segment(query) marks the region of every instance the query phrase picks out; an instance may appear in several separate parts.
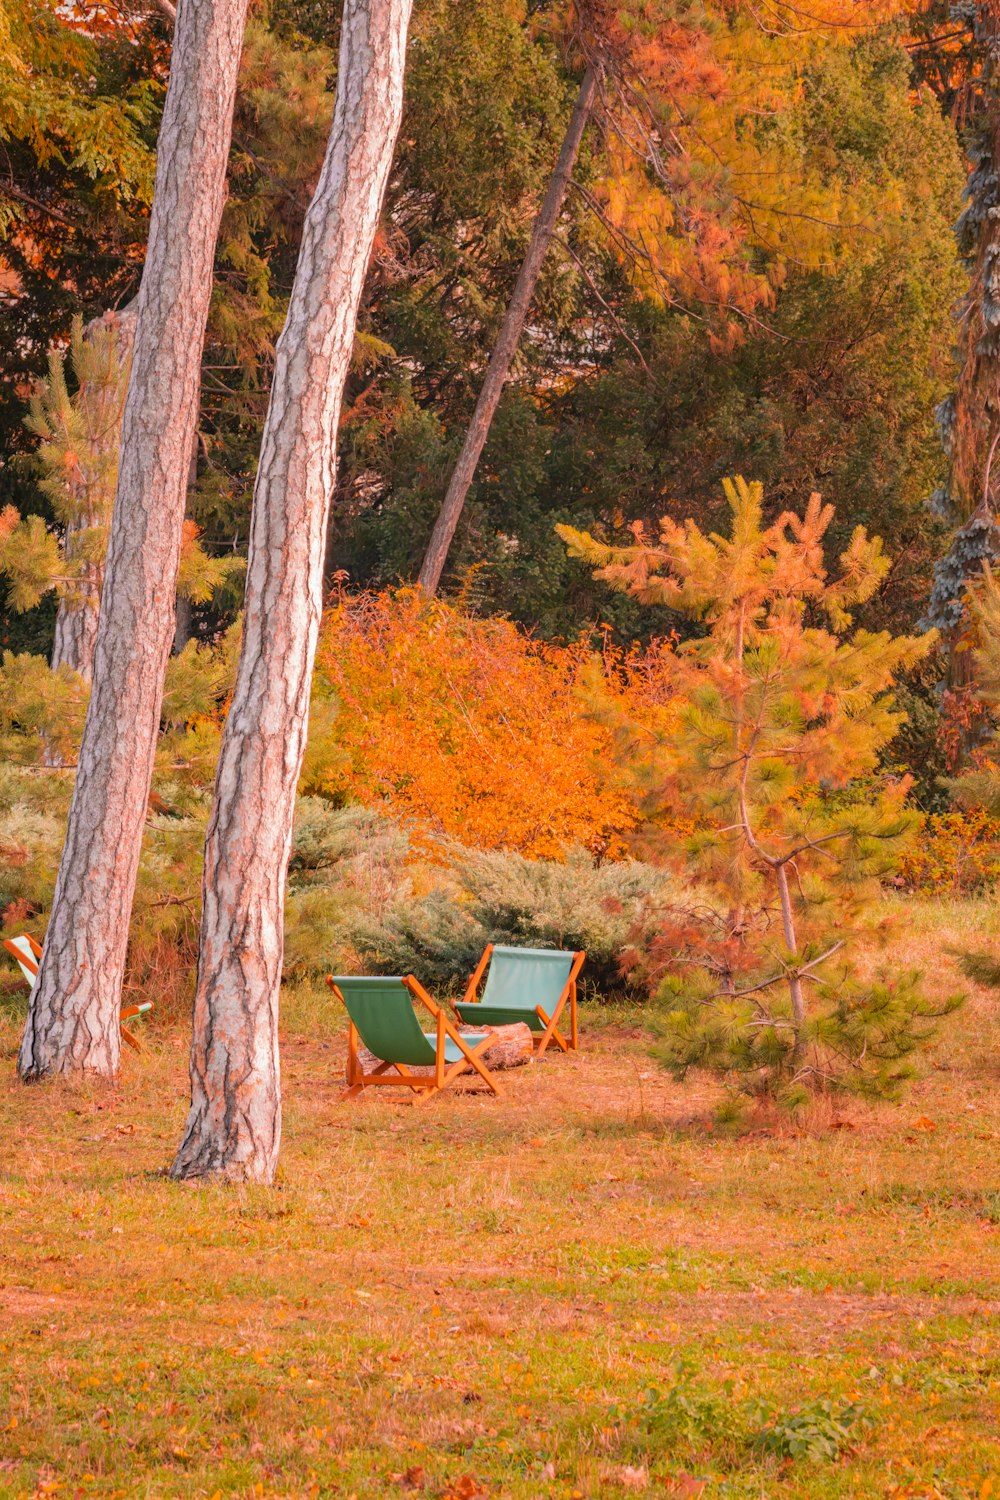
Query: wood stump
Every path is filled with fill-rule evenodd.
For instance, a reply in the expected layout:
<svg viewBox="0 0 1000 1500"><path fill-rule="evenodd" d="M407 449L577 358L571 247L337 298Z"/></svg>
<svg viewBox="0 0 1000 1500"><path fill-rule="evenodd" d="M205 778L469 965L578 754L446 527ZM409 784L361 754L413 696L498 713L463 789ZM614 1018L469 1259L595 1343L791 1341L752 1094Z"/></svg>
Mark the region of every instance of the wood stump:
<svg viewBox="0 0 1000 1500"><path fill-rule="evenodd" d="M463 1036L493 1033L496 1040L480 1057L489 1070L505 1070L523 1065L531 1061L533 1050L532 1032L524 1022L501 1026L485 1026L478 1028L464 1026L457 1028ZM383 1061L359 1043L358 1052L359 1064L364 1072L371 1072ZM434 1066L421 1067L410 1067L408 1071L417 1076L434 1076ZM468 1075L476 1076L470 1064L466 1064L459 1076Z"/></svg>

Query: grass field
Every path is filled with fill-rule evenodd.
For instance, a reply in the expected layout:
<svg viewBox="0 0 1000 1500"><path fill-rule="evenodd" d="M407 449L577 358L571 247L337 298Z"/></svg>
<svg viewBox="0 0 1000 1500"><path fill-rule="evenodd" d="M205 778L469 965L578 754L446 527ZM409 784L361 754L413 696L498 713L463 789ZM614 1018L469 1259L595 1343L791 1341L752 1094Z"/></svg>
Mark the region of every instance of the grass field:
<svg viewBox="0 0 1000 1500"><path fill-rule="evenodd" d="M335 1106L343 1055L339 1017L315 995L292 993L284 1017L285 1132L281 1183L268 1191L178 1187L164 1178L186 1109L186 1036L161 1022L142 1057L127 1057L120 1091L17 1086L12 1076L19 1018L1 1011L0 1139L0 1495L113 1496L560 1497L651 1495L759 1497L1000 1497L1000 1008L974 989L903 1106L820 1108L806 1125L764 1123L737 1135L711 1129L712 1090L703 1080L676 1087L651 1064L638 1017L584 1013L582 1053L511 1072L506 1100L456 1093L420 1108L378 1100ZM1000 933L991 906L913 906L900 951L948 989L957 983L943 947Z"/></svg>

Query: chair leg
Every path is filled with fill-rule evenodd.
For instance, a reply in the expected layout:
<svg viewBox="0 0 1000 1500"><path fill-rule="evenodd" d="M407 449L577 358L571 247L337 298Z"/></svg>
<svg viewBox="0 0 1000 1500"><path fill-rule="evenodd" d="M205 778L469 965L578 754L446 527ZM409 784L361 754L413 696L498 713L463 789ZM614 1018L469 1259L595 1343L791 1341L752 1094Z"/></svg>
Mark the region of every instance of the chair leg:
<svg viewBox="0 0 1000 1500"><path fill-rule="evenodd" d="M536 1052L536 1056L542 1056L546 1050L550 1041L555 1040L560 1049L564 1052L570 1050L568 1044L557 1029L557 1024L561 1014L562 1004L556 1010L553 1016L549 1018L541 1007L536 1007L536 1013L545 1026L545 1030Z"/></svg>
<svg viewBox="0 0 1000 1500"><path fill-rule="evenodd" d="M486 1067L480 1060L479 1054L489 1049L493 1042L492 1036L486 1037L473 1049L459 1036L459 1044L465 1056L465 1061L469 1062L482 1079L486 1082L496 1096L502 1096L503 1090ZM454 1066L453 1073L459 1071L464 1066L464 1062Z"/></svg>
<svg viewBox="0 0 1000 1500"><path fill-rule="evenodd" d="M353 1022L349 1022L348 1045L346 1076L349 1090L355 1085L360 1075L357 1056L357 1047L358 1035Z"/></svg>
<svg viewBox="0 0 1000 1500"><path fill-rule="evenodd" d="M408 1079L413 1076L405 1065L401 1064L394 1064L397 1070L403 1078ZM428 1091L422 1085L412 1084L410 1086L412 1092L418 1096Z"/></svg>
<svg viewBox="0 0 1000 1500"><path fill-rule="evenodd" d="M367 1079L378 1077L394 1065L383 1062L369 1074L364 1074L357 1065L357 1060L355 1055L353 1070L353 1082L349 1072L348 1087L337 1098L337 1103L356 1097L364 1092ZM349 1071L351 1066L349 1057Z"/></svg>

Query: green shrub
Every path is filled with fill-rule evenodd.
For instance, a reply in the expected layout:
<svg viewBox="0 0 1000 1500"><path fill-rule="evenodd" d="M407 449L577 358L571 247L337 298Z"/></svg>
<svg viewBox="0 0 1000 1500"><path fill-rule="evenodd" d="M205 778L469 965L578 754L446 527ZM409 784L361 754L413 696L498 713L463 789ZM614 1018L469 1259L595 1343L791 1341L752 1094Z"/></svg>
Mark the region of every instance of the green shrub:
<svg viewBox="0 0 1000 1500"><path fill-rule="evenodd" d="M359 807L336 809L320 798L299 799L286 906L286 973L293 977L342 967L355 958L345 943L350 925L366 914L377 917L391 901L402 899L410 889L408 837L399 825ZM130 930L128 988L154 991L160 1010L187 1003L197 953L203 848L209 803L206 795L184 784L164 784L154 799L145 832ZM72 786L67 773L9 767L0 772L0 929L5 934L26 930L41 941L47 925ZM12 965L1 986L17 1001L27 996Z"/></svg>
<svg viewBox="0 0 1000 1500"><path fill-rule="evenodd" d="M396 822L355 804L339 809L320 797L303 797L298 800L286 900L284 972L288 977L345 970L358 961L350 938L355 925L367 917L376 920L393 903L411 898L412 882L407 865L411 845L405 829Z"/></svg>
<svg viewBox="0 0 1000 1500"><path fill-rule="evenodd" d="M670 888L665 873L635 862L598 865L582 850L563 863L529 860L519 855L470 851L452 843L439 845L432 860L414 849L406 826L358 804L339 808L323 797L306 796L298 801L288 881L285 923L285 975L295 979L360 968L381 972L414 972L433 989L459 989L489 941L588 950L585 984L603 993L623 990L619 960L626 943ZM197 951L203 845L209 796L186 782L160 784L146 827L130 934L128 986L156 991L161 1009L172 992L179 1007L187 1002ZM65 772L11 767L0 773L0 927L43 937L51 904L72 784Z"/></svg>
<svg viewBox="0 0 1000 1500"><path fill-rule="evenodd" d="M664 1391L653 1387L646 1392L641 1415L642 1427L657 1447L671 1449L679 1444L698 1449L737 1437L740 1430L738 1418L730 1403L718 1395L703 1389L687 1366L679 1364L675 1368L675 1381Z"/></svg>
<svg viewBox="0 0 1000 1500"><path fill-rule="evenodd" d="M490 941L505 944L587 950L588 959L582 975L586 986L605 994L624 989L619 957L642 916L669 885L669 876L653 867L630 861L597 865L585 851L575 851L564 862L532 861L513 853L467 851L455 845L444 847L449 860L438 887L417 900L407 891L391 903L383 914L363 917L350 931L351 942L367 966L381 973L416 973L425 983L437 988L460 987Z"/></svg>

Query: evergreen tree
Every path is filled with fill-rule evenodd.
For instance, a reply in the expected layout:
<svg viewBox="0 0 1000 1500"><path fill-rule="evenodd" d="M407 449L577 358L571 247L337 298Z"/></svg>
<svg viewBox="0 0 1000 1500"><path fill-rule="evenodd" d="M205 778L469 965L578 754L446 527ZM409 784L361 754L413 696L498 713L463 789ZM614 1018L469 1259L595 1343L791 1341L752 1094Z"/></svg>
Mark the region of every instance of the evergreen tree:
<svg viewBox="0 0 1000 1500"><path fill-rule="evenodd" d="M55 589L59 599L51 664L53 671L65 667L91 681L110 520L117 483L121 427L134 336L135 312L133 307L117 314L111 312L84 328L79 318L73 322L69 358L78 389L70 395L66 375L67 355L52 351L47 381L37 383L27 424L40 440L38 455L42 491L49 500L62 537L55 537L38 515L21 518L11 505L0 514L0 571L9 579L8 602L18 612L35 607L47 589ZM208 557L199 543L193 521L185 527L177 589L185 597L202 603L243 570L239 560Z"/></svg>
<svg viewBox="0 0 1000 1500"><path fill-rule="evenodd" d="M25 386L44 375L50 347L67 341L74 314L92 318L100 309L122 305L134 290L153 190L155 136L169 59L161 22L145 6L137 14L119 6L78 8L41 0L5 0L0 9L0 138L4 162L0 185L0 496L13 500L20 479L8 461L23 445Z"/></svg>
<svg viewBox="0 0 1000 1500"><path fill-rule="evenodd" d="M932 641L853 630L849 608L871 597L890 566L879 542L857 527L832 578L824 566L822 541L834 514L814 493L802 516L787 511L765 526L762 487L739 479L724 484L732 525L727 537L664 518L654 541L637 525L633 546L613 548L564 526L558 529L572 554L597 567L599 577L645 604L660 604L698 621L704 633L677 649L671 682L682 703L678 727L650 752L624 726L630 752L648 765L650 805L692 819L694 830L681 855L693 886L689 904L667 911L652 966L663 982L662 1057L679 1076L694 1065L711 1067L742 1089L776 1091L794 1102L808 1089L843 1087L892 1093L908 1073L907 1058L956 1001L935 1005L921 997L914 974L888 973L865 979L848 956L851 931L915 824L905 805L907 782L875 779L878 756L901 722L891 694L894 678L924 656Z"/></svg>

